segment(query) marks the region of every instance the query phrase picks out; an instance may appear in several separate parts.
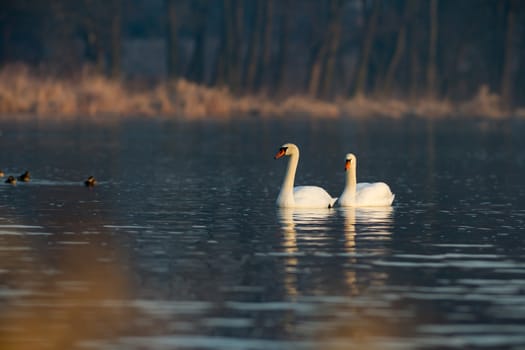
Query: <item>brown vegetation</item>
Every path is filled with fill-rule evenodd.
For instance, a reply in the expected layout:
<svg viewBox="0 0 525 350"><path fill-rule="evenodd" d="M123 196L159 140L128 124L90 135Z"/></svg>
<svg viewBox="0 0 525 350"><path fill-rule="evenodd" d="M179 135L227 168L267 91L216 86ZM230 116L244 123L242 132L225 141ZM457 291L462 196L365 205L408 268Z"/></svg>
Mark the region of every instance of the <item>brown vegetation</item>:
<svg viewBox="0 0 525 350"><path fill-rule="evenodd" d="M103 119L114 120L121 116L137 116L222 119L233 117L259 116L263 117L296 116L305 116L326 118L347 117L356 117L363 118L377 116L397 118L407 116L430 117L478 116L496 118L512 116L525 116L524 111L520 110L512 112L501 109L500 96L489 92L488 87L482 86L474 99L460 103L454 103L446 100L426 99L419 99L412 103L394 98L371 98L360 95L349 99L339 99L332 103L307 96L297 95L279 99L273 99L260 95L243 96L233 94L227 87L211 88L180 79L153 85L148 87L144 83L139 89L133 84L110 79L95 73L87 68L75 76L67 79L41 75L22 65L11 65L0 70L0 118L26 115L50 118L67 119L82 116L88 118L103 117Z"/></svg>

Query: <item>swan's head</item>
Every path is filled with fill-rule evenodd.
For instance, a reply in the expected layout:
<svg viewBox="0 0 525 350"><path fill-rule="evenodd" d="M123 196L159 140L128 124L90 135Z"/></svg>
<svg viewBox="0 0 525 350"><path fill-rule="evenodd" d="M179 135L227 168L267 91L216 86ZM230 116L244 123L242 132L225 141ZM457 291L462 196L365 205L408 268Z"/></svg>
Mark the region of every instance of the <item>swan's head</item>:
<svg viewBox="0 0 525 350"><path fill-rule="evenodd" d="M345 164L345 171L348 171L353 165L355 168L356 164L356 157L354 154L350 153L347 153L345 159L346 159Z"/></svg>
<svg viewBox="0 0 525 350"><path fill-rule="evenodd" d="M289 156L293 154L298 154L299 152L298 148L295 144L289 143L287 143L282 145L277 153L274 157L274 159L278 159L284 156Z"/></svg>

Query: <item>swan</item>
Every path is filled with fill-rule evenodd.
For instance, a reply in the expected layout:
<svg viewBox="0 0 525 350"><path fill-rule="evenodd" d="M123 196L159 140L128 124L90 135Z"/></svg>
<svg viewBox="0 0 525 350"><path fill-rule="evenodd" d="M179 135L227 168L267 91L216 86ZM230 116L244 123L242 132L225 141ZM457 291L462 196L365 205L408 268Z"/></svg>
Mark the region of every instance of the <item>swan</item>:
<svg viewBox="0 0 525 350"><path fill-rule="evenodd" d="M276 203L278 207L301 208L332 208L337 198L332 198L329 193L322 188L317 186L298 186L294 187L294 181L299 158L299 149L295 144L287 143L280 147L280 149L273 159L278 159L284 156L289 156L288 166L286 172Z"/></svg>
<svg viewBox="0 0 525 350"><path fill-rule="evenodd" d="M391 206L395 196L391 191L389 186L385 182L365 183L357 183L356 176L356 166L357 160L355 155L349 152L346 156L345 170L346 172L346 180L345 187L336 204L341 207L350 206Z"/></svg>

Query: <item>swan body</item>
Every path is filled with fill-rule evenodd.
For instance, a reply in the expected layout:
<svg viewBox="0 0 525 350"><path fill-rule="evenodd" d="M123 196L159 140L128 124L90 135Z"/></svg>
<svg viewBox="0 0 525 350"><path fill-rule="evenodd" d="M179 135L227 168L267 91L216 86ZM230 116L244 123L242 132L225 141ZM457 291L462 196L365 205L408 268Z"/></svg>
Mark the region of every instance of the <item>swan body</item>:
<svg viewBox="0 0 525 350"><path fill-rule="evenodd" d="M352 206L356 207L361 206L391 206L395 196L391 191L389 186L385 182L365 183L357 183L356 176L356 168L357 162L355 154L348 153L346 157L345 169L346 173L346 180L345 187L340 197L338 198L337 205L343 207Z"/></svg>
<svg viewBox="0 0 525 350"><path fill-rule="evenodd" d="M294 187L294 183L296 171L299 159L299 150L297 146L290 143L288 143L281 146L274 158L278 159L284 156L289 156L288 167L276 203L278 207L299 208L332 208L337 198L332 198L328 192L322 188L317 186L300 186Z"/></svg>

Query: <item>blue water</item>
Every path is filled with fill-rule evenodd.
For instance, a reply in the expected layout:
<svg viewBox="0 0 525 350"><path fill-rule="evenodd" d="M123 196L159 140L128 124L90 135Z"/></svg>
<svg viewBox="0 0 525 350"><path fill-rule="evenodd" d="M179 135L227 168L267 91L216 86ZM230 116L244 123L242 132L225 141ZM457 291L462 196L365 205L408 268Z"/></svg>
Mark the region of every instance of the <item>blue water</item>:
<svg viewBox="0 0 525 350"><path fill-rule="evenodd" d="M525 345L525 248L523 232L525 225L525 123L520 121L326 120L262 120L211 122L128 120L110 124L70 123L0 123L0 167L9 176L31 171L31 183L0 184L0 349L415 349L496 348L523 349ZM397 196L392 208L360 209L283 210L274 207L287 160L272 160L280 144L294 141L302 151L295 184L320 185L337 197L344 185L344 155L351 151L358 156L358 181L386 181ZM82 183L90 174L96 177L99 185L87 189Z"/></svg>

